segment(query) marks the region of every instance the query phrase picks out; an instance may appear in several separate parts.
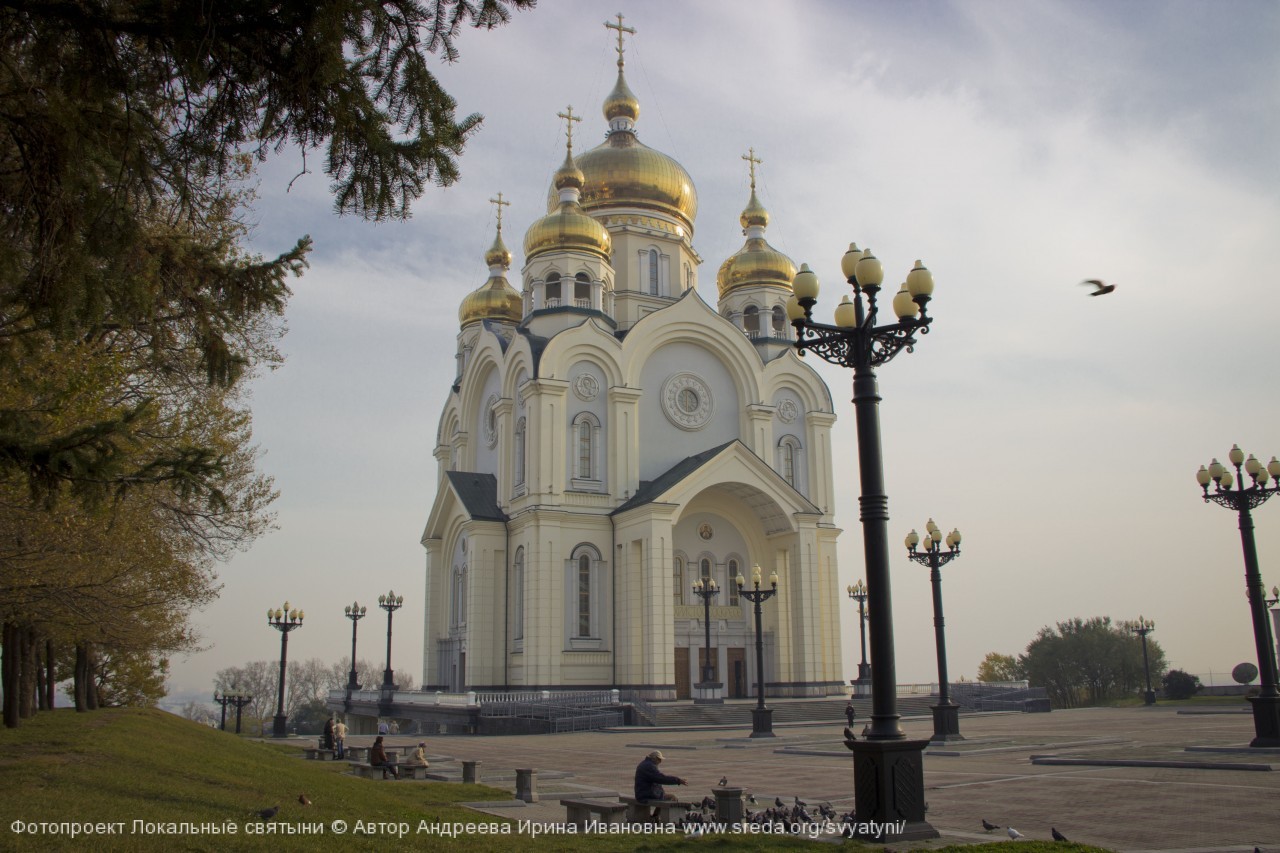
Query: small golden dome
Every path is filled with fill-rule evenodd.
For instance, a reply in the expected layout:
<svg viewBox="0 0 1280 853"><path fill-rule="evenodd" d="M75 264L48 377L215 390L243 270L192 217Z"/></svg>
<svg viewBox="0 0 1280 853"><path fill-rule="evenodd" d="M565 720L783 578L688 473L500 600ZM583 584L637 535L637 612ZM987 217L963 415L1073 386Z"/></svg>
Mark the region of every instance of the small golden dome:
<svg viewBox="0 0 1280 853"><path fill-rule="evenodd" d="M627 118L633 122L637 120L640 109L638 99L626 84L621 66L619 69L618 78L613 90L607 97L603 105L603 112L607 122L617 118Z"/></svg>
<svg viewBox="0 0 1280 853"><path fill-rule="evenodd" d="M767 227L770 218L768 212L759 201L753 187L748 205L743 211L740 217L740 222L744 230L753 226Z"/></svg>
<svg viewBox="0 0 1280 853"><path fill-rule="evenodd" d="M581 251L596 255L606 261L610 260L612 245L610 233L596 220L583 212L575 202L567 201L561 203L558 209L537 221L527 230L524 241L524 251L527 262L533 260L537 255L551 251Z"/></svg>
<svg viewBox="0 0 1280 853"><path fill-rule="evenodd" d="M574 162L571 151L567 155L565 161L553 176L553 188L557 195L559 190L569 188L581 190L586 179L582 171Z"/></svg>
<svg viewBox="0 0 1280 853"><path fill-rule="evenodd" d="M741 287L772 286L789 289L797 270L796 266L790 258L770 246L763 237L748 238L744 247L724 261L717 274L718 297L723 298L732 291Z"/></svg>
<svg viewBox="0 0 1280 853"><path fill-rule="evenodd" d="M519 323L523 315L523 306L521 297L500 273L492 276L485 284L465 297L459 309L459 324L464 327L470 324L484 320L494 320L515 323Z"/></svg>
<svg viewBox="0 0 1280 853"><path fill-rule="evenodd" d="M509 268L513 258L511 253L504 244L499 230L492 245L485 255L485 262L490 267L499 266L505 269Z"/></svg>

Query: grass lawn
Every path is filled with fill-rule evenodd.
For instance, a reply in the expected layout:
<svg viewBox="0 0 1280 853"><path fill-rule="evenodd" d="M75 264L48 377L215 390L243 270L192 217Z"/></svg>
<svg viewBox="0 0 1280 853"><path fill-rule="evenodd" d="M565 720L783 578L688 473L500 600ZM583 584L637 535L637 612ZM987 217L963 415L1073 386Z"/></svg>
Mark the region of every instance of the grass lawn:
<svg viewBox="0 0 1280 853"><path fill-rule="evenodd" d="M808 841L768 836L609 836L516 834L516 824L459 806L459 802L510 799L510 792L481 785L371 781L346 775L344 762L304 761L295 747L249 741L151 709L109 709L81 715L67 709L38 715L14 729L0 729L0 850L380 850L400 848L512 851L747 850L813 847ZM1019 853L1087 853L1099 848L1047 842L1018 842ZM490 834L468 833L447 837L431 828L454 824L488 824ZM115 834L69 834L72 825L114 825ZM961 850L971 853L1003 847L1005 843L928 848L936 852ZM256 812L277 805L281 808L272 824L263 824ZM235 834L201 833L200 828L234 826ZM881 847L844 842L843 850L885 850ZM402 840L381 826L408 826ZM306 794L312 805L300 805L298 795ZM491 834L510 824L510 834ZM274 823L277 833L265 833Z"/></svg>

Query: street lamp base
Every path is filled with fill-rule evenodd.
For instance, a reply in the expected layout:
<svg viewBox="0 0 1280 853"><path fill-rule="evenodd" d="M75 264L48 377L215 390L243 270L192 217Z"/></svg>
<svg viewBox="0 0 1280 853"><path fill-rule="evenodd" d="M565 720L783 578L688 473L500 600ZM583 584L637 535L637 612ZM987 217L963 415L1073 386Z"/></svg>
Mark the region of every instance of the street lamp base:
<svg viewBox="0 0 1280 853"><path fill-rule="evenodd" d="M960 733L958 716L959 705L950 703L931 706L935 731L929 741L934 743L965 740Z"/></svg>
<svg viewBox="0 0 1280 853"><path fill-rule="evenodd" d="M753 730L750 738L767 737L775 737L772 727L772 716L773 710L769 708L756 708L752 710L752 722Z"/></svg>
<svg viewBox="0 0 1280 853"><path fill-rule="evenodd" d="M1149 706L1156 704L1156 694L1154 690L1144 691L1144 704Z"/></svg>
<svg viewBox="0 0 1280 853"><path fill-rule="evenodd" d="M695 696L694 701L694 705L715 704L723 704L723 683L709 680L694 685Z"/></svg>
<svg viewBox="0 0 1280 853"><path fill-rule="evenodd" d="M1252 706L1256 736L1250 743L1250 747L1267 747L1271 748L1280 747L1280 697L1270 696L1254 696L1247 697Z"/></svg>
<svg viewBox="0 0 1280 853"><path fill-rule="evenodd" d="M871 667L869 663L864 663L860 662L858 665L858 676L855 683L865 683L869 684L871 680Z"/></svg>
<svg viewBox="0 0 1280 853"><path fill-rule="evenodd" d="M278 714L273 716L273 737L280 738L287 737L287 715L282 714Z"/></svg>
<svg viewBox="0 0 1280 853"><path fill-rule="evenodd" d="M938 838L940 834L925 819L925 804L923 770L923 750L929 741L903 740L858 740L850 745L853 752L855 799L854 837L881 842L904 841Z"/></svg>

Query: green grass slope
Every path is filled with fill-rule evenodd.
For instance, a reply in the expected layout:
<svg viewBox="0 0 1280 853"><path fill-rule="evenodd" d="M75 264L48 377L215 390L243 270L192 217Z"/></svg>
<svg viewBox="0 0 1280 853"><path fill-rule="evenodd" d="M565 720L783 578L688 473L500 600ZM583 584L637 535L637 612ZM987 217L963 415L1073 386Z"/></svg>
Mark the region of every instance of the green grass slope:
<svg viewBox="0 0 1280 853"><path fill-rule="evenodd" d="M444 783L383 783L347 775L345 762L303 761L297 748L245 740L156 710L108 709L84 715L67 710L41 714L14 729L0 729L0 850L219 851L450 849L484 851L607 851L691 849L750 850L812 847L811 842L767 836L725 836L688 839L681 836L517 835L514 824L459 806L459 802L510 799L510 792L485 786ZM465 833L450 837L429 828L450 824L512 825L511 834ZM1019 841L1017 853L1086 853L1097 849L1077 845ZM272 824L261 823L256 812L277 805L281 808ZM935 841L932 849L976 853L997 845L944 848ZM406 825L409 831L402 839L386 831L385 825ZM235 834L207 832L211 827L235 827ZM71 826L92 826L92 830L72 836ZM304 792L313 804L303 807L297 799ZM864 849L863 845L845 842L843 849Z"/></svg>

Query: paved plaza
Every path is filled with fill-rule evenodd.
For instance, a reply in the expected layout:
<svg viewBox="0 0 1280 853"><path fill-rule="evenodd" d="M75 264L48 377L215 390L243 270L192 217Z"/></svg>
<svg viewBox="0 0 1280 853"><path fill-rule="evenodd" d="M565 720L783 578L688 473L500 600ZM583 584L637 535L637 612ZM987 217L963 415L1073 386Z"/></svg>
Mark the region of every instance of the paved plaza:
<svg viewBox="0 0 1280 853"><path fill-rule="evenodd" d="M1059 710L1046 714L998 714L961 717L965 741L928 748L924 762L928 819L943 837L933 842L889 845L897 849L926 849L952 843L1007 840L1004 829L984 833L981 820L1014 827L1027 838L1050 840L1052 826L1072 840L1120 851L1232 851L1280 853L1280 759L1280 750L1247 750L1253 723L1249 713L1182 713L1158 706L1149 708ZM558 798L608 792L630 794L634 767L651 748L664 751L663 771L689 779L689 787L676 789L683 799L700 800L726 776L730 785L746 787L763 809L778 797L790 803L798 796L812 806L829 801L841 814L852 809L852 760L841 742L842 719L829 723L777 727L778 738L751 740L748 730L633 730L556 735L499 737L431 736L428 751L460 760L480 760L485 783L514 790L514 768L537 767L540 803L483 809L511 819L563 823L566 816ZM929 718L905 718L902 725L910 737L927 738L933 730ZM410 736L396 736L393 743L417 741Z"/></svg>

